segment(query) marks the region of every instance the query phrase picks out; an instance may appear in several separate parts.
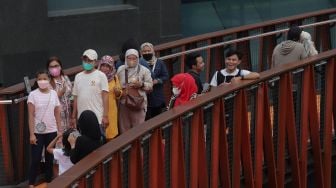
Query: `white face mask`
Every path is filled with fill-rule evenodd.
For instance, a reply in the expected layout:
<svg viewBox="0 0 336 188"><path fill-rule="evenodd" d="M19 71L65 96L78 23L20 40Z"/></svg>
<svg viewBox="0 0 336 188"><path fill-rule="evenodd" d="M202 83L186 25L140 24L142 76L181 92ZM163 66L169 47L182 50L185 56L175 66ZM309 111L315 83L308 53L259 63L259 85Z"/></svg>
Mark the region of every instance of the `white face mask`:
<svg viewBox="0 0 336 188"><path fill-rule="evenodd" d="M181 90L178 88L174 87L173 86L172 91L175 96L178 96L180 94Z"/></svg>

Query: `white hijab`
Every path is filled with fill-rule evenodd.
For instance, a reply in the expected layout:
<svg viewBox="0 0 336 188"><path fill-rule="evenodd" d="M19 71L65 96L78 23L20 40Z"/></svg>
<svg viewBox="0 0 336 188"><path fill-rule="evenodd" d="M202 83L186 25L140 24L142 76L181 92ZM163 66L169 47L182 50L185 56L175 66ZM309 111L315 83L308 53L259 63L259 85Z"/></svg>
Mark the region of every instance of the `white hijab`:
<svg viewBox="0 0 336 188"><path fill-rule="evenodd" d="M157 59L155 55L154 48L153 44L149 43L150 42L146 42L142 44L140 48L141 48L142 51L144 47L145 49L146 46L150 48L151 49L151 53L153 54L152 58L149 62L149 64L153 64L152 65L156 63Z"/></svg>
<svg viewBox="0 0 336 188"><path fill-rule="evenodd" d="M128 77L132 77L131 76L136 74L137 69L139 65L139 54L137 50L133 49L130 49L126 51L125 56L125 64L126 68L128 71ZM130 55L135 55L137 58L137 65L134 67L129 67L127 63L127 57Z"/></svg>
<svg viewBox="0 0 336 188"><path fill-rule="evenodd" d="M305 54L306 53L308 57L315 55L319 54L318 53L315 47L314 43L311 39L311 35L308 32L302 31L300 37L300 41L303 45L305 50Z"/></svg>

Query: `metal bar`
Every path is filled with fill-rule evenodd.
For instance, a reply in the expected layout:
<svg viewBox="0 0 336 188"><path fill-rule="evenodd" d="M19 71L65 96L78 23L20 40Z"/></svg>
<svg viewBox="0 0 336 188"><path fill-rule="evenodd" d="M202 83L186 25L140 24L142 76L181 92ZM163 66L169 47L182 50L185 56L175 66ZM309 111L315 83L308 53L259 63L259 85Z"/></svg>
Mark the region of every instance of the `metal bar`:
<svg viewBox="0 0 336 188"><path fill-rule="evenodd" d="M164 60L176 57L182 56L182 60L184 60L183 55L189 54L191 53L209 49L221 46L223 46L236 43L245 41L257 38L265 37L266 36L275 35L275 34L287 32L290 29L280 29L282 30L273 31L261 34L254 35L252 36L244 37L223 42L217 43L210 45L192 49L190 50L185 50L185 46L182 47L182 52L180 52L173 54L164 56L159 58L159 59ZM305 28L310 27L323 25L332 23L336 22L336 19L332 19L332 20L323 21L310 24L308 24L300 26L300 28Z"/></svg>
<svg viewBox="0 0 336 188"><path fill-rule="evenodd" d="M11 104L14 102L11 100L0 100L0 105Z"/></svg>
<svg viewBox="0 0 336 188"><path fill-rule="evenodd" d="M333 87L334 83L334 63L335 63L333 59L331 59L327 66L326 71L326 77L325 81L326 86L325 99L326 97L325 104L325 117L320 117L325 119L324 140L324 179L325 187L331 187L331 173L332 155L331 157L332 149L332 135L333 113L333 104L334 96L335 94L333 93L334 89Z"/></svg>

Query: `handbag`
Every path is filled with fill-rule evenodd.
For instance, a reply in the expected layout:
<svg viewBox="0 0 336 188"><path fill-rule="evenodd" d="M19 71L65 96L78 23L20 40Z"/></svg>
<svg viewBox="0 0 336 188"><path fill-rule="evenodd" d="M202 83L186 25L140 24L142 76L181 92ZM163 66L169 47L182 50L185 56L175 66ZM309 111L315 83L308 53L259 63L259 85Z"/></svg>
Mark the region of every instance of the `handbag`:
<svg viewBox="0 0 336 188"><path fill-rule="evenodd" d="M48 103L46 109L43 114L41 118L40 122L38 122L35 126L35 128L38 133L42 133L45 132L46 128L46 125L43 121L45 114L49 106L50 102L51 92L49 95Z"/></svg>
<svg viewBox="0 0 336 188"><path fill-rule="evenodd" d="M143 109L144 97L139 94L138 89L132 88L128 86L128 71L129 70L125 69L125 73L126 91L125 100L125 104L130 110L137 111ZM138 64L137 74L139 74L140 70L140 66Z"/></svg>

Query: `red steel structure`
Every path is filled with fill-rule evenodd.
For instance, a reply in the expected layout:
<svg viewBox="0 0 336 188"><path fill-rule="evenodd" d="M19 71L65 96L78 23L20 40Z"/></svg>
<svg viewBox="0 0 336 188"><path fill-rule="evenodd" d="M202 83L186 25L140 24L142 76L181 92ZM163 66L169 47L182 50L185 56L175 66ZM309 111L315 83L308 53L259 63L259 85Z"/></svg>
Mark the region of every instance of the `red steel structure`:
<svg viewBox="0 0 336 188"><path fill-rule="evenodd" d="M252 41L246 40L232 45L246 52L243 68L253 68L261 72L261 79L246 81L226 87L213 88L210 92L183 106L175 108L149 120L121 135L89 155L69 170L54 180L48 187L69 187L73 186L84 187L189 187L262 187L264 183L269 187L284 187L288 185L286 176L290 177L290 186L307 187L309 162L309 152L312 152L314 179L314 183L320 187L331 187L331 177L333 134L336 105L334 98L336 85L335 78L336 69L335 65L336 49L332 49L331 40L331 31L336 29L333 24L314 27L312 32L317 48L323 51L319 55L297 62L269 69L272 50L278 42L276 35L257 38L257 53L252 52ZM26 106L24 102L7 106L0 105L1 152L6 180L9 184L23 180L26 175L28 147ZM336 14L336 9L330 9L231 29L180 40L156 46L157 55L162 56L224 41L251 35L256 32L262 33L288 27L292 24L300 24L333 19ZM223 66L225 45L201 51L206 60L206 71L205 78L208 82L214 71ZM23 84L20 84L0 90L0 99L11 99L22 97L24 92ZM185 55L165 60L171 74L184 71L184 63ZM81 70L79 66L64 71L69 75L73 75ZM230 97L233 102L233 109L225 108ZM296 84L294 72L299 72L300 82ZM293 93L293 85L300 85L299 89ZM300 102L295 101L293 95L298 95ZM165 91L170 92L169 83ZM320 80L321 85L315 83ZM228 121L228 116L233 119Z"/></svg>

